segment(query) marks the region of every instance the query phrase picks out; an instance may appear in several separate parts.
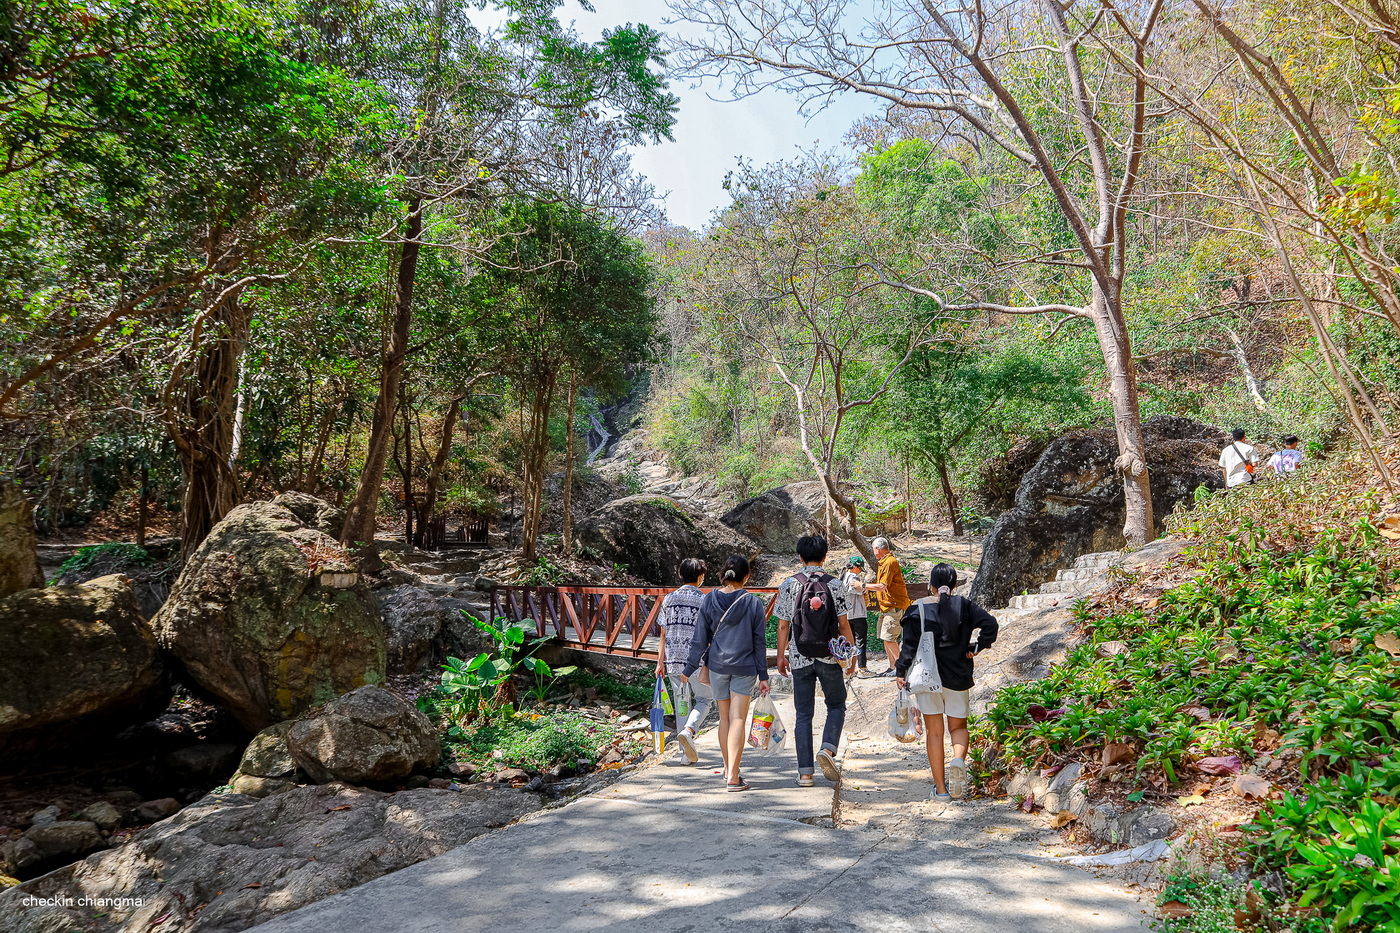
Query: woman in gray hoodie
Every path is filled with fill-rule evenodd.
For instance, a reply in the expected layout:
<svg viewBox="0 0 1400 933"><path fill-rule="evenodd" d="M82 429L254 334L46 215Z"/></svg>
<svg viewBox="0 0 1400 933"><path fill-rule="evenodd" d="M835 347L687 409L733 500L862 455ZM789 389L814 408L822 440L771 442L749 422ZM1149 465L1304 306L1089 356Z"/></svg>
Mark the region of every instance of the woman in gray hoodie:
<svg viewBox="0 0 1400 933"><path fill-rule="evenodd" d="M756 684L761 696L769 694L766 636L767 615L763 602L744 588L750 574L749 561L735 554L726 560L721 576L722 586L708 593L701 605L688 660L683 670L683 679L687 679L704 665L710 670L710 687L719 709L718 737L723 757L726 788L731 792L745 791L751 788L740 776L740 763L746 739L745 730L751 696Z"/></svg>

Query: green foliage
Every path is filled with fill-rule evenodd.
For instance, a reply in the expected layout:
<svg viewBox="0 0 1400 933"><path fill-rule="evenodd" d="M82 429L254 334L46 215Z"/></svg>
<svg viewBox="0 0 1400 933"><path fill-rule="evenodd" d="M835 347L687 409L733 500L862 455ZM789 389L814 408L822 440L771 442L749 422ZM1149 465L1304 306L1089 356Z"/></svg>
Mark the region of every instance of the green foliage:
<svg viewBox="0 0 1400 933"><path fill-rule="evenodd" d="M489 719L503 710L508 718L514 712L509 700L511 679L520 671L527 671L534 676L536 685L543 696L554 676L546 664L533 656L548 639L535 637L536 625L531 619L512 623L503 617L497 618L493 624L464 612L476 627L491 638L492 648L469 660L449 657L444 664L440 682L432 693L419 698L418 706L426 712L440 714L459 724L482 718Z"/></svg>
<svg viewBox="0 0 1400 933"><path fill-rule="evenodd" d="M583 669L577 669L565 677L568 686L595 690L600 699L606 698L612 700L617 705L632 707L645 707L650 704L653 694L653 679L644 671L638 669L636 679L629 681L611 675L599 673Z"/></svg>
<svg viewBox="0 0 1400 933"><path fill-rule="evenodd" d="M81 547L61 565L60 575L84 570L98 560L141 566L151 560L146 550L133 544L121 542L110 542L102 544Z"/></svg>
<svg viewBox="0 0 1400 933"><path fill-rule="evenodd" d="M520 580L523 585L532 586L552 586L561 584L568 578L568 570L541 555L530 568L521 575Z"/></svg>
<svg viewBox="0 0 1400 933"><path fill-rule="evenodd" d="M1295 914L1279 908L1278 899L1257 883L1247 884L1230 877L1195 877L1188 874L1170 877L1158 897L1158 904L1172 907L1157 928L1167 933L1233 933L1241 929L1240 919L1247 916L1250 927L1276 933L1324 933L1332 926L1323 920Z"/></svg>
<svg viewBox="0 0 1400 933"><path fill-rule="evenodd" d="M450 729L447 738L447 753L457 760L473 763L484 769L503 767L543 770L559 765L574 765L577 760L595 761L616 736L616 729L608 724L599 723L575 713L554 712L543 716L519 716L498 720L484 719L468 725Z"/></svg>

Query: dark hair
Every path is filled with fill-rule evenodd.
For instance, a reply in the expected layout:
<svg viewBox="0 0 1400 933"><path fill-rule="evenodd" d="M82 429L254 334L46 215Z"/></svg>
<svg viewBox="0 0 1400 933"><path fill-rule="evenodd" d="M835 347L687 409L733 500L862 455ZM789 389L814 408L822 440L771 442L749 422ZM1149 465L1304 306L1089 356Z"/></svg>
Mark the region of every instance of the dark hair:
<svg viewBox="0 0 1400 933"><path fill-rule="evenodd" d="M722 583L728 583L733 582L737 584L747 578L750 573L750 563L746 558L740 555L731 555L726 559L721 576Z"/></svg>
<svg viewBox="0 0 1400 933"><path fill-rule="evenodd" d="M1295 444L1299 442L1299 437L1296 435L1290 434L1283 437L1283 442L1285 446Z"/></svg>
<svg viewBox="0 0 1400 933"><path fill-rule="evenodd" d="M697 582L705 575L706 569L705 561L695 558L687 558L682 561L679 567L679 574L683 583L692 584Z"/></svg>
<svg viewBox="0 0 1400 933"><path fill-rule="evenodd" d="M828 553L828 544L823 535L808 535L798 539L796 543L796 552L803 561L809 563L820 563L824 561Z"/></svg>
<svg viewBox="0 0 1400 933"><path fill-rule="evenodd" d="M942 632L942 637L946 640L954 637L960 620L952 616L951 608L948 606L949 594L938 593L938 588L947 586L951 591L957 584L957 571L952 566L940 562L933 567L930 573L930 595L937 594L938 600L936 613Z"/></svg>
<svg viewBox="0 0 1400 933"><path fill-rule="evenodd" d="M1242 427L1235 427L1231 432L1232 439L1237 442L1245 439L1246 433Z"/></svg>

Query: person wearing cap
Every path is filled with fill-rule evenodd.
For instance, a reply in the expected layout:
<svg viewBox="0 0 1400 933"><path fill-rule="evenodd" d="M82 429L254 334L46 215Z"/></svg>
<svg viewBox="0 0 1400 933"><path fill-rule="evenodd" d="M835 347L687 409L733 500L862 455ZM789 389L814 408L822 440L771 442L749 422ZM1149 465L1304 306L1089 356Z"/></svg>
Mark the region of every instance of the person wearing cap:
<svg viewBox="0 0 1400 933"><path fill-rule="evenodd" d="M857 677L872 677L876 675L867 668L867 645L869 633L867 610L864 593L866 589L866 575L864 558L858 554L850 558L847 566L840 579L849 592L849 607L848 618L857 651Z"/></svg>
<svg viewBox="0 0 1400 933"><path fill-rule="evenodd" d="M890 539L880 536L871 543L877 562L876 583L866 585L866 592L875 592L879 618L879 636L884 645L889 668L882 676L892 678L897 676L895 665L900 653L900 640L902 636L902 615L910 604L905 578L898 561L892 552Z"/></svg>

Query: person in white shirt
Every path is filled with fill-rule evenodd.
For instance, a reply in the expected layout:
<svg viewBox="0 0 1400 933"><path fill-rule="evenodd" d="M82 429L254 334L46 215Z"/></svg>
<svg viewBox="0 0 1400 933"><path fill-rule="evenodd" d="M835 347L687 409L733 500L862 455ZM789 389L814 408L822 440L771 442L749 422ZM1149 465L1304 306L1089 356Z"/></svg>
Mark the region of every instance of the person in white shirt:
<svg viewBox="0 0 1400 933"><path fill-rule="evenodd" d="M1296 435L1289 434L1283 438L1284 447L1276 452L1270 457L1269 464L1274 470L1277 477L1283 478L1296 471L1304 458L1303 452L1298 449L1299 439Z"/></svg>
<svg viewBox="0 0 1400 933"><path fill-rule="evenodd" d="M1222 450L1219 460L1227 489L1254 482L1254 468L1258 461L1256 449L1247 442L1246 433L1243 428L1236 427L1231 433L1232 441Z"/></svg>

